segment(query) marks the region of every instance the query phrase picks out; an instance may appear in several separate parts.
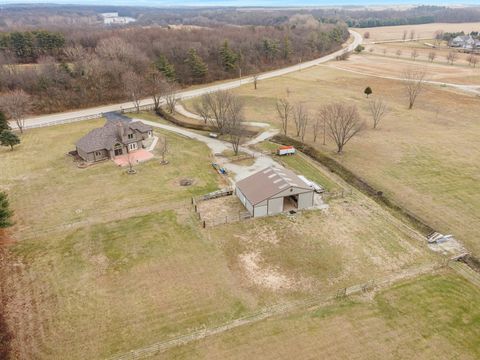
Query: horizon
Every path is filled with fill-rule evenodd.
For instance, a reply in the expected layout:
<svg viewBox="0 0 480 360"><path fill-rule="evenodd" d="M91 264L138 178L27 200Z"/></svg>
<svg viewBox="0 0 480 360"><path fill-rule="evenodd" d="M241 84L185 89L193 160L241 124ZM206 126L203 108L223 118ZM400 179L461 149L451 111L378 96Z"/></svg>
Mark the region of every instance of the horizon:
<svg viewBox="0 0 480 360"><path fill-rule="evenodd" d="M293 8L306 7L310 8L333 7L384 7L388 6L389 8L411 6L411 7L422 6L448 6L452 7L475 6L480 6L480 1L476 0L463 0L459 2L453 2L448 0L432 1L425 1L417 2L410 0L344 0L340 1L326 0L303 0L299 1L289 0L262 0L258 1L252 0L229 0L225 1L215 0L180 0L176 1L166 0L141 0L137 1L129 0L114 0L108 4L100 5L94 0L71 0L49 1L40 0L36 1L14 0L3 0L0 5L60 5L83 6L91 6L102 7L115 6L173 8L192 7L251 7L274 8Z"/></svg>

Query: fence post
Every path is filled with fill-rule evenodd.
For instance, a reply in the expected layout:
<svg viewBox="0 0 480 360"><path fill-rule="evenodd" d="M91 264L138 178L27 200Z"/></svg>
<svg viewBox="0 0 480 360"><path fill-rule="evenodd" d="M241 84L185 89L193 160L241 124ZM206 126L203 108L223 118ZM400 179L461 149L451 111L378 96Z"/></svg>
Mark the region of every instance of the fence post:
<svg viewBox="0 0 480 360"><path fill-rule="evenodd" d="M203 228L206 228L206 223L207 222L203 221Z"/></svg>

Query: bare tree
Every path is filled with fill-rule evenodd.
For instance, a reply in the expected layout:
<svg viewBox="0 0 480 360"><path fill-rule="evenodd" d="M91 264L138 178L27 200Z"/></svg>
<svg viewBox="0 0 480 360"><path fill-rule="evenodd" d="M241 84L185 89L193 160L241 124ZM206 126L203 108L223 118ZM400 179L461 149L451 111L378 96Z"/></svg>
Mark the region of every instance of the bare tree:
<svg viewBox="0 0 480 360"><path fill-rule="evenodd" d="M407 37L408 32L409 31L405 30L403 32L402 40L404 40L405 41Z"/></svg>
<svg viewBox="0 0 480 360"><path fill-rule="evenodd" d="M162 73L154 69L148 73L147 82L147 87L154 104L154 110L157 111L159 110L161 103L163 95L164 96L167 85L166 81Z"/></svg>
<svg viewBox="0 0 480 360"><path fill-rule="evenodd" d="M458 58L458 53L455 51L450 51L447 55L446 57L447 61L450 65L453 65L454 63Z"/></svg>
<svg viewBox="0 0 480 360"><path fill-rule="evenodd" d="M165 101L167 109L167 111L172 115L175 111L176 105L178 100L176 92L177 91L177 87L174 83L170 82L166 84L165 93Z"/></svg>
<svg viewBox="0 0 480 360"><path fill-rule="evenodd" d="M12 119L16 124L22 134L25 126L25 116L31 109L31 96L24 91L19 89L10 91L0 97L0 106L6 114L8 118Z"/></svg>
<svg viewBox="0 0 480 360"><path fill-rule="evenodd" d="M168 164L168 162L166 159L166 155L169 153L168 146L167 138L164 136L160 138L159 151L162 157L161 164Z"/></svg>
<svg viewBox="0 0 480 360"><path fill-rule="evenodd" d="M233 95L232 96L228 109L226 113L227 121L227 129L229 140L232 145L233 150L235 155L238 155L240 145L243 140L245 136L245 130L243 127L242 123L244 120L243 112L244 104L242 100L238 97Z"/></svg>
<svg viewBox="0 0 480 360"><path fill-rule="evenodd" d="M259 78L259 74L258 76L257 74L253 76L254 91L255 90L257 90L257 86Z"/></svg>
<svg viewBox="0 0 480 360"><path fill-rule="evenodd" d="M409 105L408 109L412 109L418 96L423 89L425 81L426 71L422 69L414 68L405 69L403 76L405 90L409 100Z"/></svg>
<svg viewBox="0 0 480 360"><path fill-rule="evenodd" d="M128 151L126 155L128 166L127 174L135 174L136 172L136 170L134 168L134 157L132 153L133 152Z"/></svg>
<svg viewBox="0 0 480 360"><path fill-rule="evenodd" d="M290 104L287 99L278 99L276 103L276 107L277 113L281 121L282 130L285 136L286 134L287 136L288 123L290 119L293 108Z"/></svg>
<svg viewBox="0 0 480 360"><path fill-rule="evenodd" d="M469 65L474 67L475 68L479 60L479 56L477 55L472 54L468 56L467 60L469 63Z"/></svg>
<svg viewBox="0 0 480 360"><path fill-rule="evenodd" d="M143 78L134 72L133 71L129 71L122 75L122 80L124 88L125 95L129 97L135 107L137 114L140 110L140 103L142 92L144 88Z"/></svg>
<svg viewBox="0 0 480 360"><path fill-rule="evenodd" d="M410 33L410 40L413 40L415 36L415 30L411 30Z"/></svg>
<svg viewBox="0 0 480 360"><path fill-rule="evenodd" d="M203 120L206 125L209 120L210 118L210 109L208 105L203 104L203 103L205 100L205 98L201 96L200 101L195 102L194 107L195 111Z"/></svg>
<svg viewBox="0 0 480 360"><path fill-rule="evenodd" d="M319 113L322 119L324 119L327 129L328 136L335 142L337 149L337 153L341 153L345 145L365 127L361 119L356 106L354 105L348 105L340 103L334 103L336 104L327 105L322 107Z"/></svg>
<svg viewBox="0 0 480 360"><path fill-rule="evenodd" d="M321 128L322 128L322 123L321 118L317 118L314 123L312 128L313 130L313 141L316 142L317 138Z"/></svg>
<svg viewBox="0 0 480 360"><path fill-rule="evenodd" d="M436 52L434 51L430 51L428 55L428 58L430 62L433 62L435 60L436 56Z"/></svg>
<svg viewBox="0 0 480 360"><path fill-rule="evenodd" d="M302 137L302 141L303 139L305 130L308 123L308 117L309 119L308 113L306 109L303 104L299 103L294 107L293 112L293 117L296 129L296 136L298 137Z"/></svg>
<svg viewBox="0 0 480 360"><path fill-rule="evenodd" d="M388 106L385 100L381 98L377 98L373 100L370 100L369 105L369 109L372 116L373 122L373 128L376 129L381 121L387 113L388 111Z"/></svg>
<svg viewBox="0 0 480 360"><path fill-rule="evenodd" d="M201 98L198 108L203 117L207 119L215 130L220 134L228 134L232 127L232 126L236 125L238 118L242 116L243 104L240 99L229 91L216 91L218 92L204 94Z"/></svg>
<svg viewBox="0 0 480 360"><path fill-rule="evenodd" d="M419 55L418 51L417 49L413 49L411 53L411 57L413 58L414 62Z"/></svg>

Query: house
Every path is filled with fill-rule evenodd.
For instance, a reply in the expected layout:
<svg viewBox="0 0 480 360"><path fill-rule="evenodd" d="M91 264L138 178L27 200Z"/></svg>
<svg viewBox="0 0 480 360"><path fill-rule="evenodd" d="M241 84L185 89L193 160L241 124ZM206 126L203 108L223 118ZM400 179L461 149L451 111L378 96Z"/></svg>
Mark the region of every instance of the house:
<svg viewBox="0 0 480 360"><path fill-rule="evenodd" d="M314 206L314 190L293 172L284 168L268 167L236 183L235 194L253 217L258 217L277 214L285 211L308 208Z"/></svg>
<svg viewBox="0 0 480 360"><path fill-rule="evenodd" d="M145 124L140 121L133 122L121 120L111 120L106 122L104 126L93 130L76 142L76 149L79 156L84 160L88 162L94 162L106 159L113 159L117 156L123 155L137 150L143 148L143 141L149 138L153 137L153 130L151 126Z"/></svg>
<svg viewBox="0 0 480 360"><path fill-rule="evenodd" d="M465 35L467 36L458 36L451 40L450 46L455 47L460 47L466 49L472 49L475 44L475 42L474 38L470 35Z"/></svg>

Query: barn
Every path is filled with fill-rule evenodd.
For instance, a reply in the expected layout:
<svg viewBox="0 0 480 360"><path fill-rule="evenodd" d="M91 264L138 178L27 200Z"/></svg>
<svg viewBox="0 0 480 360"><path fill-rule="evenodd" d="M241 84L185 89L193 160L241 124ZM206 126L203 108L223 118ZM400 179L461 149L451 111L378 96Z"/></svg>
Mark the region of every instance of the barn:
<svg viewBox="0 0 480 360"><path fill-rule="evenodd" d="M253 217L258 217L277 214L285 211L308 208L314 206L314 190L293 172L284 168L268 167L236 183L235 194Z"/></svg>

